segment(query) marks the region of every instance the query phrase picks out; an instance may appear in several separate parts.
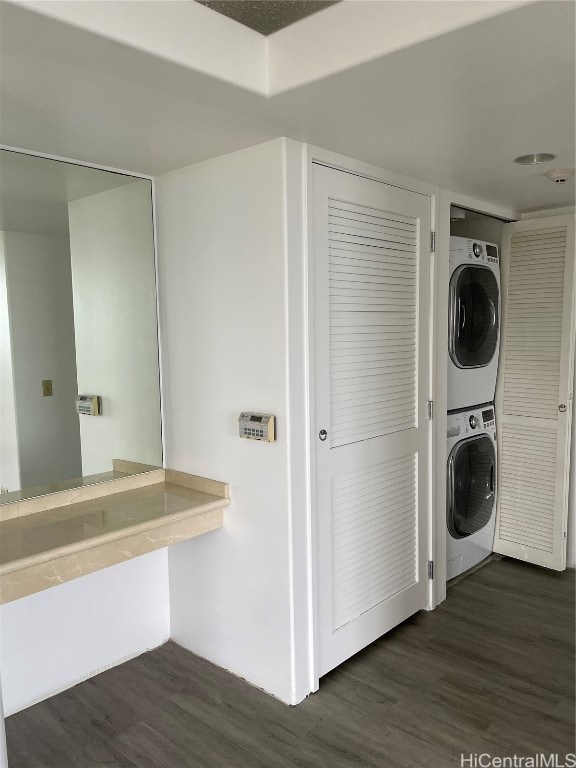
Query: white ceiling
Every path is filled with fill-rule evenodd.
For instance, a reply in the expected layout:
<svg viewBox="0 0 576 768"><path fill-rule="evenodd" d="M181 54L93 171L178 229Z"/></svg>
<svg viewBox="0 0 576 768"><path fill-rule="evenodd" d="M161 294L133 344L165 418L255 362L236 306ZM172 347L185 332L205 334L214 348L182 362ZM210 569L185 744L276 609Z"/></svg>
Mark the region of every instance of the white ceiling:
<svg viewBox="0 0 576 768"><path fill-rule="evenodd" d="M2 117L1 143L154 175L280 136L290 136L463 194L518 210L574 203L573 188L555 186L541 174L551 166L524 168L511 163L516 155L548 151L559 155L553 166L575 167L575 77L574 2L546 1L528 4L382 56L340 72L268 97L136 49L12 5L3 6L0 45ZM274 35L268 41L317 21L349 3L341 3ZM193 3L211 16L219 16Z"/></svg>

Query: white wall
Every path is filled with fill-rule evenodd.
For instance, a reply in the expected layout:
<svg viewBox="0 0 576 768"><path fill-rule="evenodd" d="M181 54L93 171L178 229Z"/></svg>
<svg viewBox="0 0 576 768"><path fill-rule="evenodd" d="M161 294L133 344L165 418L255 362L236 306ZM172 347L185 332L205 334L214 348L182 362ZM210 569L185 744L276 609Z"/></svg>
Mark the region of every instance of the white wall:
<svg viewBox="0 0 576 768"><path fill-rule="evenodd" d="M286 164L299 168L297 145L278 140L166 174L157 179L157 207L166 466L230 482L232 503L221 531L172 547L169 554L172 637L180 644L290 703L306 694L297 692L293 664L295 649L291 564L293 536L291 517L292 483L288 452L295 449L289 427L291 385L289 378L288 289L287 262L292 239L284 221L287 203ZM237 419L243 409L271 413L277 417L278 439L273 445L239 439ZM291 274L295 293L304 296L302 272ZM294 258L302 265L301 239L296 232ZM302 339L293 346L303 355ZM301 328L297 322L290 330L297 335ZM301 522L306 509L299 508ZM294 579L304 578L301 569Z"/></svg>
<svg viewBox="0 0 576 768"><path fill-rule="evenodd" d="M82 474L87 475L110 471L115 457L155 465L162 464L155 274L150 181L142 180L71 202L69 206L69 219L78 384L78 393L101 395L103 403L103 414L97 417L81 416Z"/></svg>
<svg viewBox="0 0 576 768"><path fill-rule="evenodd" d="M2 677L2 695L5 713L9 715L75 684L109 667L161 644L169 638L169 611L167 549L162 549L15 601L0 607L0 666Z"/></svg>
<svg viewBox="0 0 576 768"><path fill-rule="evenodd" d="M21 488L20 479L14 390L12 356L10 336L4 248L4 235L0 231L0 487L12 492Z"/></svg>
<svg viewBox="0 0 576 768"><path fill-rule="evenodd" d="M69 245L67 237L13 232L4 232L5 261L19 454L21 487L27 488L81 476L79 424L75 410L76 372ZM53 396L43 397L42 382L45 378L53 380Z"/></svg>

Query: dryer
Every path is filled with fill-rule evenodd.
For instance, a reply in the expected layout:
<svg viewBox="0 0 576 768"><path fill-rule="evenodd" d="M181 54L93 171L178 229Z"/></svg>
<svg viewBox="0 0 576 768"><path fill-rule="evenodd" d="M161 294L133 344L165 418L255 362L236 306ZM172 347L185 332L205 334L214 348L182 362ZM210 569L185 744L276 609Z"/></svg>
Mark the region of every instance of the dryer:
<svg viewBox="0 0 576 768"><path fill-rule="evenodd" d="M473 408L448 413L447 512L447 579L451 579L478 564L492 552L495 528L496 506L497 459L494 405L491 403Z"/></svg>
<svg viewBox="0 0 576 768"><path fill-rule="evenodd" d="M498 247L494 244L462 237L450 237L449 335L448 392L448 410L465 408L494 399L498 365L500 318L500 276Z"/></svg>

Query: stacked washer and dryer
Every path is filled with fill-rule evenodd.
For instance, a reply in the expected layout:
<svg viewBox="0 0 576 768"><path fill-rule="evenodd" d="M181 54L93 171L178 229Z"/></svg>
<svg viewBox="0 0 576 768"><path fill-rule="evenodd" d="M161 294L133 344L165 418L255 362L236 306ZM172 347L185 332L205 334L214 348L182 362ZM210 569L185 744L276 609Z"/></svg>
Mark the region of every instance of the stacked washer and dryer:
<svg viewBox="0 0 576 768"><path fill-rule="evenodd" d="M448 405L447 522L447 579L451 579L478 564L492 552L495 528L497 461L494 400L498 365L500 318L500 268L498 247L493 244L462 237L450 237L450 246Z"/></svg>

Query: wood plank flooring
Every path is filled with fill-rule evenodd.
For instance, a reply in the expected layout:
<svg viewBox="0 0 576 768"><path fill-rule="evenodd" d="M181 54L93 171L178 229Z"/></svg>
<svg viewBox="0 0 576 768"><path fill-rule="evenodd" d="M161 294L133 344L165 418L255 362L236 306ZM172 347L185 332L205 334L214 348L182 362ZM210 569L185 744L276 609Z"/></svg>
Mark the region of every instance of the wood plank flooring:
<svg viewBox="0 0 576 768"><path fill-rule="evenodd" d="M7 719L10 768L287 768L441 768L461 765L460 753L502 756L558 753L563 756L574 751L574 571L554 573L505 559L493 561L449 589L447 601L435 611L418 614L325 677L318 692L297 707L289 707L222 670L171 643L91 679Z"/></svg>

